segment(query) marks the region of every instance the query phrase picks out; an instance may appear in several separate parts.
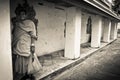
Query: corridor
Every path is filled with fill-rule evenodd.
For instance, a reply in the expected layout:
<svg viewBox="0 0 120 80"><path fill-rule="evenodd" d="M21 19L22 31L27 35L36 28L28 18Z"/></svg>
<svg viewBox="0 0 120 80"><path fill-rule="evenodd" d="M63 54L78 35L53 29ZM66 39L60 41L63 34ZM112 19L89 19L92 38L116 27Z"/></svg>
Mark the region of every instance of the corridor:
<svg viewBox="0 0 120 80"><path fill-rule="evenodd" d="M55 77L54 80L120 80L120 38L118 38L118 39L109 45L101 49L96 52L91 56L84 61L78 65L70 69Z"/></svg>

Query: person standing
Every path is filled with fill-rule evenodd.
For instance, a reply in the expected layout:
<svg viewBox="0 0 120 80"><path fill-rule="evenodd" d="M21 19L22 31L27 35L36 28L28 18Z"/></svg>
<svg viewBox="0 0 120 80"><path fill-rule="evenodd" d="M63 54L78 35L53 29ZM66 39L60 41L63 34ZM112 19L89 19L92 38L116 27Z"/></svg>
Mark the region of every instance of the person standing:
<svg viewBox="0 0 120 80"><path fill-rule="evenodd" d="M26 10L22 9L19 12L19 14L17 14L17 18L15 22L13 24L14 28L13 26L13 33L12 31L13 36L12 45L12 49L13 55L17 56L16 57L15 61L15 65L14 69L15 68L14 70L15 74L23 76L30 76L34 78L32 74L29 75L28 72L28 65L30 60L33 59L33 55L35 51L35 42L37 39L35 25L33 21L28 18Z"/></svg>

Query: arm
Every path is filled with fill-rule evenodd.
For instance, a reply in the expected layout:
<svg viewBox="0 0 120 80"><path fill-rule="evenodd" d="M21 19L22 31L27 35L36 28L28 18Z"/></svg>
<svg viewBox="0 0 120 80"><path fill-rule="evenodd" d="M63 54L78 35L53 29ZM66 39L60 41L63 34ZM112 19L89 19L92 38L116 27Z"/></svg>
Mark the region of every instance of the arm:
<svg viewBox="0 0 120 80"><path fill-rule="evenodd" d="M27 33L31 36L31 47L30 45L31 50L30 48L32 54L36 53L35 52L35 41L37 40L37 36L33 35L33 32L31 31Z"/></svg>
<svg viewBox="0 0 120 80"><path fill-rule="evenodd" d="M28 21L29 24L27 24L29 27L28 33L31 37L31 49L30 49L32 54L34 54L35 50L35 42L37 39L36 32L35 25L32 21Z"/></svg>
<svg viewBox="0 0 120 80"><path fill-rule="evenodd" d="M32 20L30 23L31 30L29 32L30 36L34 39L37 40L38 37L37 37L35 24L34 23Z"/></svg>
<svg viewBox="0 0 120 80"><path fill-rule="evenodd" d="M28 33L31 37L32 38L35 40L37 40L38 37L34 35L32 31L29 31Z"/></svg>

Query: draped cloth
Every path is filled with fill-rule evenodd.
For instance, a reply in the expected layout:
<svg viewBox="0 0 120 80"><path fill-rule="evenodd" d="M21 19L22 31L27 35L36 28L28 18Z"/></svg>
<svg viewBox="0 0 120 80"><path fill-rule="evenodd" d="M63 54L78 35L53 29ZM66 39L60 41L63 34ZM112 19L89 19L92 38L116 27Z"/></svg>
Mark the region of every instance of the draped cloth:
<svg viewBox="0 0 120 80"><path fill-rule="evenodd" d="M30 49L31 43L31 36L27 33L30 31L32 31L33 35L36 36L36 32L35 25L31 20L22 20L24 21L19 21L15 23L14 29L13 36L12 44L13 54L17 55L17 57L15 63L15 72L19 73L20 74L24 74L26 73L28 69L28 65L29 61L30 60L32 56L31 55Z"/></svg>

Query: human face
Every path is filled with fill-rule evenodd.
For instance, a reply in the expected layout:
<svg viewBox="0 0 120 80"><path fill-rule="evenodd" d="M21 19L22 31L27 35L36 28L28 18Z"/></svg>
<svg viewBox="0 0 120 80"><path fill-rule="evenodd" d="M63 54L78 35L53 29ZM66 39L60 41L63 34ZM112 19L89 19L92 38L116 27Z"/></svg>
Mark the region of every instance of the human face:
<svg viewBox="0 0 120 80"><path fill-rule="evenodd" d="M20 11L20 19L22 20L26 19L26 14L23 10L21 13Z"/></svg>

